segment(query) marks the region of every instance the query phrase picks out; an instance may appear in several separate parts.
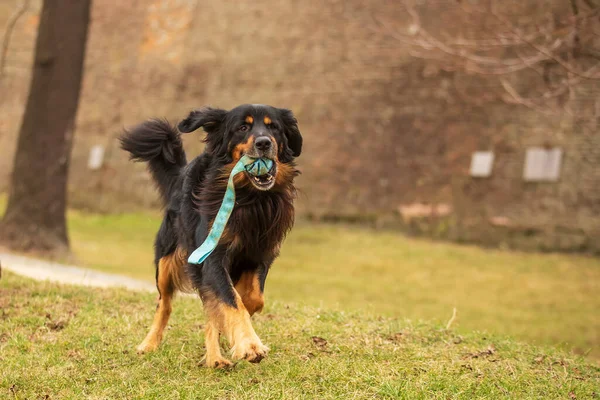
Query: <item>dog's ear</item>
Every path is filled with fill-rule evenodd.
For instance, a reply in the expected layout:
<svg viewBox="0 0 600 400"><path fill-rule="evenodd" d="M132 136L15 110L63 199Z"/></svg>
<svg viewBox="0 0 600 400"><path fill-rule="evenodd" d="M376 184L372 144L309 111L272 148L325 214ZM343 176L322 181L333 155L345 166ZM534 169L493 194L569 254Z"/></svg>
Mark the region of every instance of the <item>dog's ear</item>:
<svg viewBox="0 0 600 400"><path fill-rule="evenodd" d="M181 121L178 125L179 132L188 133L196 130L202 127L207 134L203 141L207 144L206 151L213 154L218 154L225 150L224 135L224 122L228 111L218 108L204 107L200 109L192 111L187 118Z"/></svg>
<svg viewBox="0 0 600 400"><path fill-rule="evenodd" d="M196 130L202 126L207 133L213 132L219 129L221 124L224 122L227 111L222 109L209 107L204 107L200 109L192 111L188 116L178 124L179 131L183 133L188 133Z"/></svg>
<svg viewBox="0 0 600 400"><path fill-rule="evenodd" d="M285 109L280 109L281 113L281 119L283 123L284 134L285 134L288 144L288 146L292 152L293 157L297 157L301 154L303 139L298 127L298 123L296 119L291 110Z"/></svg>

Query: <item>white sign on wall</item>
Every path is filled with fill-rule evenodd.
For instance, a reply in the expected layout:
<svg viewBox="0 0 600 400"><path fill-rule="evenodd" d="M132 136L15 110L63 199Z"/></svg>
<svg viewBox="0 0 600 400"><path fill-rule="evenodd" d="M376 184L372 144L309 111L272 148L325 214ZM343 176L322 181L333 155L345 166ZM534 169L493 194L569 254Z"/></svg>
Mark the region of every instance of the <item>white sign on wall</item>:
<svg viewBox="0 0 600 400"><path fill-rule="evenodd" d="M96 170L102 167L104 156L105 150L102 145L96 145L91 148L88 161L88 168L92 170Z"/></svg>
<svg viewBox="0 0 600 400"><path fill-rule="evenodd" d="M494 158L494 153L489 151L480 151L472 153L472 156L470 170L470 175L473 177L487 177L491 176Z"/></svg>
<svg viewBox="0 0 600 400"><path fill-rule="evenodd" d="M560 171L562 159L562 149L558 148L549 149L538 147L532 147L527 149L523 174L523 179L526 181L537 181L554 182L558 180L560 176Z"/></svg>

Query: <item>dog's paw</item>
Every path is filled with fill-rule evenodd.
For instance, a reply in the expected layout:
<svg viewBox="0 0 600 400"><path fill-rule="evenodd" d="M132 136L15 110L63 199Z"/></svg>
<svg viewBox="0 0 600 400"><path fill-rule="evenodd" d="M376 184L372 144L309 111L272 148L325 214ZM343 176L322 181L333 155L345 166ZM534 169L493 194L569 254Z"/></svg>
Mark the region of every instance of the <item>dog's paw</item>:
<svg viewBox="0 0 600 400"><path fill-rule="evenodd" d="M158 347L158 343L155 341L150 341L144 340L141 344L136 347L137 352L138 354L142 354L151 352L155 351Z"/></svg>
<svg viewBox="0 0 600 400"><path fill-rule="evenodd" d="M228 369L233 367L233 363L230 361L221 356L217 357L212 357L208 358L208 356L204 361L204 363L207 367L217 369Z"/></svg>
<svg viewBox="0 0 600 400"><path fill-rule="evenodd" d="M262 359L266 357L269 350L269 348L261 343L260 339L256 338L257 339L250 339L241 341L235 344L231 351L232 353L232 358L235 360L240 360L244 359L252 363L259 363Z"/></svg>

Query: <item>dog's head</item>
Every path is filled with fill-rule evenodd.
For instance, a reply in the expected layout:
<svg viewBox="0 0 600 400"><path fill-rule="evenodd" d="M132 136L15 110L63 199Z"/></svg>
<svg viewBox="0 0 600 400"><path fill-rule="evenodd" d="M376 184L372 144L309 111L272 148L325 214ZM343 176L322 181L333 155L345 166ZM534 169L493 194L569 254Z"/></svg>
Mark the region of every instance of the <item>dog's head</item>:
<svg viewBox="0 0 600 400"><path fill-rule="evenodd" d="M279 170L283 169L301 154L302 144L302 139L296 119L290 110L272 107L267 105L255 105L246 104L237 107L229 111L215 108L207 107L191 112L188 117L179 123L178 128L182 133L191 132L201 127L206 131L206 151L223 160L225 164L237 162L244 154L254 158L268 158L274 161L272 169L266 174L256 177L245 174L248 179L257 190L270 190L277 181Z"/></svg>

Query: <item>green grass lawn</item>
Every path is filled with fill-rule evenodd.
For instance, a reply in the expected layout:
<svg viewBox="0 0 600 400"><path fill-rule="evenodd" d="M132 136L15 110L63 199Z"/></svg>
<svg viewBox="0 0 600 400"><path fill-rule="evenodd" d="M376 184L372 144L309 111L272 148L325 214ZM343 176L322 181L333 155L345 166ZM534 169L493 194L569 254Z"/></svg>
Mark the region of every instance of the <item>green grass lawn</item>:
<svg viewBox="0 0 600 400"><path fill-rule="evenodd" d="M533 344L552 344L596 360L600 359L600 259L583 256L510 252L408 238L397 233L381 232L340 225L316 225L299 222L283 245L281 257L277 260L267 282L266 293L267 302L295 303L335 310L361 310L385 316L439 322L448 321L455 306L458 312L455 327L462 333L477 330L509 335ZM160 221L159 213L145 213L118 215L101 215L71 211L68 216L72 247L79 264L96 269L152 281L154 277L152 242ZM3 205L0 197L0 211Z"/></svg>
<svg viewBox="0 0 600 400"><path fill-rule="evenodd" d="M132 398L170 399L295 399L385 398L406 399L600 399L600 366L552 347L530 345L497 335L477 332L463 333L434 324L381 316L364 311L338 311L325 307L308 306L301 296L295 302L271 301L262 314L253 317L256 330L272 351L259 365L240 362L232 371L212 370L199 366L203 353L202 314L199 299L183 298L177 300L164 343L157 352L141 356L133 348L144 336L151 320L155 295L121 290L103 290L36 282L5 273L0 283L0 398L28 399L109 399ZM283 297L275 289L272 298Z"/></svg>
<svg viewBox="0 0 600 400"><path fill-rule="evenodd" d="M267 282L266 293L267 301L290 302L339 310L364 310L382 315L417 320L448 321L455 306L457 313L456 325L460 332L482 330L509 335L533 343L558 345L594 359L600 358L600 259L582 256L509 252L408 238L396 233L379 232L340 225L319 225L298 223L284 244L281 256L276 262ZM95 215L71 211L69 221L73 249L80 264L104 271L123 274L151 281L154 277L152 242L160 221L159 214Z"/></svg>

